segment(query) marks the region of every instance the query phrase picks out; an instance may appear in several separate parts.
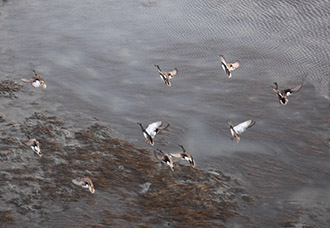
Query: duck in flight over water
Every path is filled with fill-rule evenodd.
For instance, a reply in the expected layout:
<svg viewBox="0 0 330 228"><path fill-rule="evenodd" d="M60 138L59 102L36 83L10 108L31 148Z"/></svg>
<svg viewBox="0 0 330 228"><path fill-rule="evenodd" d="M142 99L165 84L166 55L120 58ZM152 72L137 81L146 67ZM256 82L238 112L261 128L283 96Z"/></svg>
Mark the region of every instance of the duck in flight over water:
<svg viewBox="0 0 330 228"><path fill-rule="evenodd" d="M239 62L237 61L233 63L226 63L225 59L223 55L220 55L220 59L222 66L223 69L228 77L229 78L233 77L232 76L231 71L235 70L236 69L240 66Z"/></svg>
<svg viewBox="0 0 330 228"><path fill-rule="evenodd" d="M136 123L139 125L140 125L142 131L145 138L146 138L145 142L153 146L154 144L154 139L157 133L158 133L162 130L167 129L165 128L169 127L169 124L163 124L163 122L162 121L159 121L149 124L147 128L144 128L142 124L140 123Z"/></svg>
<svg viewBox="0 0 330 228"><path fill-rule="evenodd" d="M279 91L277 82L274 82L275 86L276 87L272 87L273 90L278 96L280 104L285 105L288 103L288 99L287 97L300 90L302 86L301 84L295 87L290 89L286 89L280 90Z"/></svg>
<svg viewBox="0 0 330 228"><path fill-rule="evenodd" d="M231 135L231 140L234 140L236 138L237 143L239 143L240 139L240 137L239 135L243 133L247 129L253 126L256 123L252 120L247 120L235 126L230 122L228 122L230 127L230 131L232 136Z"/></svg>
<svg viewBox="0 0 330 228"><path fill-rule="evenodd" d="M191 154L185 150L185 148L181 145L179 145L183 151L182 153L178 153L172 154L171 152L171 156L178 158L181 158L189 162L190 164L193 168L195 167L195 163L193 158Z"/></svg>
<svg viewBox="0 0 330 228"><path fill-rule="evenodd" d="M41 86L45 89L47 88L47 86L43 78L40 74L37 74L35 70L33 70L34 76L30 78L22 78L21 80L26 83L31 83L32 86L37 88Z"/></svg>
<svg viewBox="0 0 330 228"><path fill-rule="evenodd" d="M175 76L176 76L178 72L177 68L176 67L173 71L167 72L162 71L158 65L154 65L156 66L160 76L163 81L164 81L165 85L169 86L170 88L171 84L170 79L171 79Z"/></svg>
<svg viewBox="0 0 330 228"><path fill-rule="evenodd" d="M154 154L157 159L158 160L163 163L167 165L168 165L172 172L173 170L174 172L174 167L172 158L170 154L165 154L162 150L158 149L154 151Z"/></svg>

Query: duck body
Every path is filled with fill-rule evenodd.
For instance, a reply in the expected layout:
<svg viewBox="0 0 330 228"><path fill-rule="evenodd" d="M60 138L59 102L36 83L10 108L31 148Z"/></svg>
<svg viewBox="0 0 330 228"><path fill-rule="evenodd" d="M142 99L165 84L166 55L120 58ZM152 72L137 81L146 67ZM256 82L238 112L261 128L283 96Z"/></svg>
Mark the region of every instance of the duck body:
<svg viewBox="0 0 330 228"><path fill-rule="evenodd" d="M225 59L223 55L220 55L220 57L221 65L224 71L228 77L229 78L233 77L232 76L231 71L235 70L236 69L240 66L239 62L237 61L233 63L230 63L228 64Z"/></svg>
<svg viewBox="0 0 330 228"><path fill-rule="evenodd" d="M166 129L169 125L170 124L163 124L163 122L162 121L159 121L149 124L147 128L144 128L142 124L141 123L137 123L139 126L140 124L141 129L146 140L145 141L147 144L154 145L154 139L157 133L158 133L162 130Z"/></svg>
<svg viewBox="0 0 330 228"><path fill-rule="evenodd" d="M178 158L180 158L189 162L189 163L194 169L195 165L195 162L191 154L185 150L185 149L182 145L178 145L182 148L183 152L181 153L176 153L172 154L171 152L171 156Z"/></svg>
<svg viewBox="0 0 330 228"><path fill-rule="evenodd" d="M30 147L33 151L41 157L42 156L40 148L40 145L38 141L35 138L31 139L23 143Z"/></svg>
<svg viewBox="0 0 330 228"><path fill-rule="evenodd" d="M84 177L82 178L77 178L72 180L72 184L73 182L74 184L83 188L88 188L91 193L95 193L95 189L92 181L89 177Z"/></svg>
<svg viewBox="0 0 330 228"><path fill-rule="evenodd" d="M284 89L282 90L278 89L278 85L276 81L275 83L274 81L275 87L272 87L273 91L278 95L279 101L280 104L285 105L288 103L288 96L289 96L298 91L301 89L302 85L299 85L293 88L289 89Z"/></svg>
<svg viewBox="0 0 330 228"><path fill-rule="evenodd" d="M170 79L171 79L175 76L176 76L178 72L177 68L176 67L173 71L167 72L162 71L158 65L155 65L159 73L160 77L165 84L166 85L170 87L171 87L171 84Z"/></svg>
<svg viewBox="0 0 330 228"><path fill-rule="evenodd" d="M22 78L21 80L26 83L30 83L33 87L37 88L41 86L42 87L45 89L47 88L47 86L43 78L40 74L37 74L35 70L33 70L34 76L30 78Z"/></svg>
<svg viewBox="0 0 330 228"><path fill-rule="evenodd" d="M167 165L171 170L172 171L174 171L174 164L172 158L173 157L169 154L165 154L162 150L158 149L154 151L154 154L157 159L158 160L163 163Z"/></svg>
<svg viewBox="0 0 330 228"><path fill-rule="evenodd" d="M237 143L239 143L240 139L240 137L239 135L243 133L247 129L253 126L256 123L252 120L247 120L235 126L230 122L228 122L230 127L230 131L232 136L231 135L231 140L234 140L236 138Z"/></svg>

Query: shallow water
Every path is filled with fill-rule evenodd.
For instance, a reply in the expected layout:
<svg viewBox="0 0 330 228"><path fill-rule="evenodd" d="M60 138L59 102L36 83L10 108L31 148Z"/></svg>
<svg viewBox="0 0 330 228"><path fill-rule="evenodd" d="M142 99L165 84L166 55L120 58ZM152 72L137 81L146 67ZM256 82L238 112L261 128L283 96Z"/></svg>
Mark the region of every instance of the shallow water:
<svg viewBox="0 0 330 228"><path fill-rule="evenodd" d="M66 122L75 121L84 115L94 117L109 124L119 136L139 148L152 149L145 144L137 122L147 123L162 120L171 124L168 130L157 136L156 144L166 152L179 151L178 144L183 144L195 157L198 168L205 170L212 167L240 181L240 185L257 201L254 205L238 208L239 212L252 218L252 226L263 227L281 227L285 221L297 221L296 228L299 224L325 228L329 222L327 214L330 208L330 202L325 195L329 192L329 123L330 110L329 105L329 35L330 5L329 1L300 2L296 1L225 1L155 1L151 0L119 1L23 1L5 1L0 10L0 77L18 79L31 75L31 70L35 69L45 77L48 85L47 90L29 92L43 104L36 107L37 111L51 110L59 116L65 116ZM243 134L239 144L230 141L227 120L238 123L248 119L255 119L256 125ZM304 84L301 91L289 98L289 105L281 106L270 87L275 80L282 87L293 87L299 84ZM23 109L24 102L17 99L16 103L5 106L3 111L13 111L7 121L22 120L36 111ZM164 71L178 67L179 73L172 81L172 87L166 87L160 79L153 64L158 64ZM231 79L226 78L219 61L219 54L224 54L228 63L239 59L241 67L234 71ZM234 217L226 224L230 227L244 227L245 222ZM112 202L111 196L105 195L101 197Z"/></svg>

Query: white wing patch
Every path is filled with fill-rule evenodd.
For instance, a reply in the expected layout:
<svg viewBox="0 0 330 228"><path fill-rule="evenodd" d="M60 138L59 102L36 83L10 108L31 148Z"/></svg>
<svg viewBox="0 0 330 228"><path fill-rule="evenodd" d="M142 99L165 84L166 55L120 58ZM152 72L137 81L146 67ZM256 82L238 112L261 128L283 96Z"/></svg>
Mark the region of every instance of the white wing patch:
<svg viewBox="0 0 330 228"><path fill-rule="evenodd" d="M32 82L32 86L36 87L40 87L41 84L39 80L35 80L37 81Z"/></svg>
<svg viewBox="0 0 330 228"><path fill-rule="evenodd" d="M162 81L165 81L165 77L161 74L160 75L160 79L161 77Z"/></svg>
<svg viewBox="0 0 330 228"><path fill-rule="evenodd" d="M252 120L248 120L246 121L241 123L235 126L234 129L235 130L237 134L241 134L242 133L249 127L250 127L253 122ZM232 134L233 136L233 132L232 129L230 129Z"/></svg>
<svg viewBox="0 0 330 228"><path fill-rule="evenodd" d="M231 135L234 136L234 133L232 129L230 128Z"/></svg>
<svg viewBox="0 0 330 228"><path fill-rule="evenodd" d="M158 127L162 125L162 121L159 121L149 124L147 128L146 127L146 131L153 139L156 135L156 131Z"/></svg>

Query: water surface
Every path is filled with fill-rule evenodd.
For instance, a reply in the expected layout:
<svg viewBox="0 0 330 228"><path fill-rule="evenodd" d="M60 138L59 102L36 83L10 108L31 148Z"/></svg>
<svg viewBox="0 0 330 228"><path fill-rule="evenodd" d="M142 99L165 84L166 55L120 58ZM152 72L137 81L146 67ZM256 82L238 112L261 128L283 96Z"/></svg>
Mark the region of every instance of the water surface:
<svg viewBox="0 0 330 228"><path fill-rule="evenodd" d="M137 122L147 123L160 120L170 123L171 127L156 138L156 146L167 152L180 151L178 144L182 144L194 155L199 169L206 170L212 167L238 180L240 184L254 199L257 203L237 210L252 218L251 224L255 227L282 227L285 221L297 221L294 226L305 225L316 227L326 227L329 222L328 213L330 205L327 195L330 189L329 180L329 104L329 35L330 5L329 1L300 2L296 1L225 1L155 1L151 0L123 1L62 1L18 1L5 1L0 9L0 73L2 78L17 78L30 76L33 68L46 77L48 87L46 91L32 92L45 106L38 106L39 111L50 109L70 122L84 114L109 124L119 136L139 148L152 149L145 144ZM256 125L243 135L239 144L230 141L227 120L238 123L248 119L256 120ZM303 83L303 90L289 98L289 105L281 106L270 87L275 80L282 87L293 87ZM165 86L158 76L154 63L160 65L164 71L178 67L179 73L172 81L172 87ZM229 80L222 71L219 59L220 54L224 55L228 62L239 60L242 66L233 72L233 77ZM12 121L21 119L37 110L22 110L23 101L17 101L15 105L6 106L6 110L14 109L16 113L8 118ZM234 217L228 223L228 227L243 227L246 222ZM112 201L112 197L105 194L101 198Z"/></svg>

